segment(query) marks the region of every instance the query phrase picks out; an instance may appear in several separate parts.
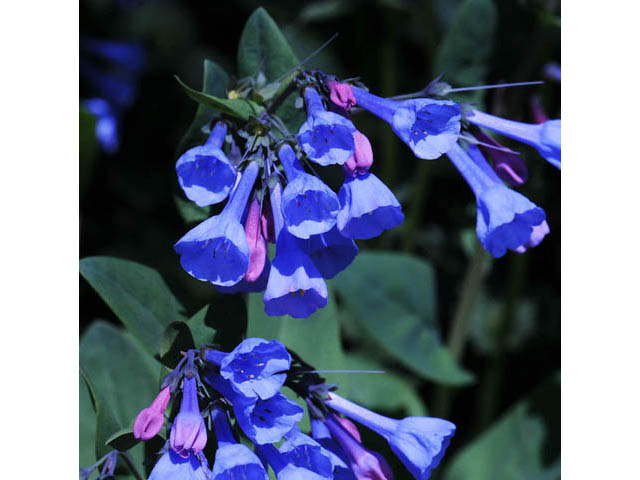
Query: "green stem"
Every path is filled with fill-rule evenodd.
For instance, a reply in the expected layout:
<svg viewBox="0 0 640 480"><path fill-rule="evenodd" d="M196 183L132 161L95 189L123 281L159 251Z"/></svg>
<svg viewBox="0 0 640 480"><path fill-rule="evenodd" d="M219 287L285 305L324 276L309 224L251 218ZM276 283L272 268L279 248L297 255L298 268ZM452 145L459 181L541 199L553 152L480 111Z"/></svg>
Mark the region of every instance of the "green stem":
<svg viewBox="0 0 640 480"><path fill-rule="evenodd" d="M416 235L421 222L430 181L429 170L431 166L427 160L418 160L418 166L416 170L413 190L410 204L405 222L405 234L403 239L402 250L406 252L411 252L414 248Z"/></svg>
<svg viewBox="0 0 640 480"><path fill-rule="evenodd" d="M456 362L462 358L470 329L472 312L480 292L486 269L487 256L480 242L476 241L473 254L470 260L464 277L462 291L456 307L447 343L448 348ZM434 410L437 416L446 418L451 410L454 389L446 386L438 386L435 393Z"/></svg>

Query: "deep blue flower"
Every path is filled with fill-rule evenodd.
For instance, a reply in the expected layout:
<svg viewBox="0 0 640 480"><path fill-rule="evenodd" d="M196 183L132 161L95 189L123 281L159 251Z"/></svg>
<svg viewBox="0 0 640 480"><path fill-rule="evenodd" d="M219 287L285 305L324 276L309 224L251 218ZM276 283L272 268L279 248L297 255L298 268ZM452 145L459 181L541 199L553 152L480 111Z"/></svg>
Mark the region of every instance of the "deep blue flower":
<svg viewBox="0 0 640 480"><path fill-rule="evenodd" d="M292 235L284 226L284 222L281 210L281 188L278 183L271 190L270 196L276 234L276 254L273 260L264 297L265 310L268 315L277 316L286 314L298 318L306 318L318 309L327 305L328 297L327 287L320 273L304 247L304 241Z"/></svg>
<svg viewBox="0 0 640 480"><path fill-rule="evenodd" d="M183 388L182 399L179 412L175 417L170 434L170 444L172 449L179 455L183 457L188 457L190 453L197 454L203 450L207 441L207 434L205 424L199 410L197 388L197 378L185 376L183 383Z"/></svg>
<svg viewBox="0 0 640 480"><path fill-rule="evenodd" d="M342 165L352 156L355 148L353 136L356 129L351 121L341 115L326 110L317 91L308 86L304 91L308 117L300 129L297 138L300 145L310 159L321 165L338 164Z"/></svg>
<svg viewBox="0 0 640 480"><path fill-rule="evenodd" d="M137 90L135 79L131 74L121 75L108 72L96 66L93 62L81 58L79 63L79 67L80 74L88 83L91 87L91 91L99 97L105 98L117 111L131 106L136 96Z"/></svg>
<svg viewBox="0 0 640 480"><path fill-rule="evenodd" d="M330 454L319 444L311 438L303 434L296 428L287 438L279 448L269 445L262 445L258 447L263 457L265 457L275 472L278 480L330 480L334 478Z"/></svg>
<svg viewBox="0 0 640 480"><path fill-rule="evenodd" d="M488 164L477 147L469 144L467 152L460 145L455 145L447 154L450 159L466 180L476 196L478 214L476 232L485 249L497 258L502 257L508 249L522 253L528 247L536 246L549 231L544 210L537 206L521 194L512 190L505 186Z"/></svg>
<svg viewBox="0 0 640 480"><path fill-rule="evenodd" d="M373 174L368 172L363 175L352 176L349 172L345 172L345 181L338 194L341 206L338 216L337 225L341 234L349 238L362 239L368 239L378 236L385 230L393 228L404 220L401 206L392 192Z"/></svg>
<svg viewBox="0 0 640 480"><path fill-rule="evenodd" d="M149 477L149 480L209 480L207 473L208 467L203 465L200 460L190 453L185 459L169 448L160 458L154 467Z"/></svg>
<svg viewBox="0 0 640 480"><path fill-rule="evenodd" d="M437 100L426 98L396 101L375 96L359 88L352 87L353 92L359 106L369 111L388 123L399 138L407 144L418 158L425 159L435 159L447 152L458 139L461 125L461 109L455 102L448 100Z"/></svg>
<svg viewBox="0 0 640 480"><path fill-rule="evenodd" d="M207 382L227 399L232 405L237 422L247 437L257 445L279 442L302 418L305 411L298 405L279 393L265 400L255 397L246 397L232 388L231 384L216 373L210 373L204 378Z"/></svg>
<svg viewBox="0 0 640 480"><path fill-rule="evenodd" d="M244 228L240 222L246 207L248 199L258 174L259 166L255 162L248 165L244 171L242 177L225 208L219 215L212 217L192 229L175 244L174 248L181 256L181 265L192 276L200 280L207 281L222 286L230 286L239 282L247 271L249 264L249 248Z"/></svg>
<svg viewBox="0 0 640 480"><path fill-rule="evenodd" d="M332 278L343 270L353 262L358 252L358 248L353 240L342 235L336 226L329 231L325 233L312 236L307 240L303 242L305 251L323 278L328 279Z"/></svg>
<svg viewBox="0 0 640 480"><path fill-rule="evenodd" d="M282 194L282 212L285 224L289 232L298 237L305 239L312 235L328 232L335 224L339 206L338 198L334 192L318 178L305 172L303 167L297 158L291 146L284 144L277 153L284 168L288 182Z"/></svg>
<svg viewBox="0 0 640 480"><path fill-rule="evenodd" d="M235 182L237 174L235 169L221 149L227 130L226 123L218 122L211 133L209 138L204 145L192 148L181 155L176 164L176 169L179 183L186 196L200 206L206 206L221 202L227 197Z"/></svg>
<svg viewBox="0 0 640 480"><path fill-rule="evenodd" d="M346 453L338 443L332 438L330 433L323 421L317 419L311 418L310 422L311 426L311 437L317 442L329 453L333 468L333 472L334 480L359 480L354 475L348 464L349 459Z"/></svg>
<svg viewBox="0 0 640 480"><path fill-rule="evenodd" d="M96 116L95 135L101 147L106 153L111 154L116 153L119 148L118 121L116 114L109 103L105 99L99 98L91 98L83 101L83 105L87 111Z"/></svg>
<svg viewBox="0 0 640 480"><path fill-rule="evenodd" d="M291 365L291 356L285 347L279 342L275 340L268 341L261 338L246 338L233 351L222 358L220 364L220 373L223 378L229 381L233 388L248 398L256 398L267 399L277 394L286 380L287 372Z"/></svg>
<svg viewBox="0 0 640 480"><path fill-rule="evenodd" d="M469 122L481 127L483 127L536 148L540 154L550 163L557 168L561 169L561 119L549 120L540 124L528 124L505 119L475 110L466 117Z"/></svg>
<svg viewBox="0 0 640 480"><path fill-rule="evenodd" d="M265 260L265 265L261 274L254 282L250 282L243 278L241 281L233 285L225 287L217 285L214 285L215 290L221 293L231 294L238 293L248 293L263 292L266 288L270 272L271 264L267 257Z"/></svg>
<svg viewBox="0 0 640 480"><path fill-rule="evenodd" d="M268 480L268 475L259 459L247 446L237 442L234 437L230 427L226 413L224 410L218 408L213 410L212 414L218 447L216 451L214 465L211 480Z"/></svg>
<svg viewBox="0 0 640 480"><path fill-rule="evenodd" d="M326 405L369 428L385 438L393 451L416 479L421 480L428 479L432 470L438 466L455 431L455 425L449 421L430 417L407 417L401 420L392 419L378 414L351 402L334 393L330 393Z"/></svg>

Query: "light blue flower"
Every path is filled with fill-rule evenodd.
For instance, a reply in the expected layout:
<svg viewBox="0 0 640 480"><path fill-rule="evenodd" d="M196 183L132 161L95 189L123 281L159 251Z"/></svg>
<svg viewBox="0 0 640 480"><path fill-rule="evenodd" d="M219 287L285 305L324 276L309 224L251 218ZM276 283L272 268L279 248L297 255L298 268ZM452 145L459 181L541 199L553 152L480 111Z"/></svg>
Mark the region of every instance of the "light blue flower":
<svg viewBox="0 0 640 480"><path fill-rule="evenodd" d="M234 285L242 279L249 266L249 248L244 228L241 221L250 194L258 174L259 167L257 163L251 163L246 168L239 183L221 214L210 218L192 229L175 244L174 248L181 256L180 260L183 268L191 275L200 280L207 281L224 287Z"/></svg>
<svg viewBox="0 0 640 480"><path fill-rule="evenodd" d="M473 110L466 118L469 122L529 145L537 149L540 154L551 164L561 170L561 119L549 120L540 124L529 124L505 119L476 110Z"/></svg>
<svg viewBox="0 0 640 480"><path fill-rule="evenodd" d="M175 417L170 434L170 444L172 449L178 454L183 457L188 457L190 453L197 454L203 450L207 441L207 434L205 425L199 409L197 391L197 381L195 377L185 377L183 383L183 388L182 399L179 412Z"/></svg>
<svg viewBox="0 0 640 480"><path fill-rule="evenodd" d="M282 195L282 212L287 230L297 237L306 239L313 235L329 231L336 224L336 216L340 207L337 195L321 180L313 175L306 173L290 145L285 144L278 150L278 155L284 168L288 181Z"/></svg>
<svg viewBox="0 0 640 480"><path fill-rule="evenodd" d="M227 130L226 124L218 122L211 133L209 138L204 145L192 148L181 155L176 164L176 168L179 184L188 198L199 206L205 206L218 203L226 199L235 182L237 174L235 169L221 149Z"/></svg>
<svg viewBox="0 0 640 480"><path fill-rule="evenodd" d="M300 129L297 138L300 145L310 159L320 165L343 164L353 155L355 147L353 136L356 129L351 121L341 115L326 110L317 91L308 86L304 91L304 96L306 104L308 117Z"/></svg>
<svg viewBox="0 0 640 480"><path fill-rule="evenodd" d="M378 414L345 399L334 393L329 393L329 399L325 400L325 404L333 409L371 429L386 439L393 451L417 480L424 480L428 479L432 470L438 466L455 431L455 425L448 421L431 417L407 417L401 420L392 419Z"/></svg>
<svg viewBox="0 0 640 480"><path fill-rule="evenodd" d="M485 249L496 258L503 257L508 249L521 253L529 247L536 246L549 231L544 210L537 206L524 196L506 187L491 168L475 145L469 145L466 152L460 145L455 145L447 154L450 159L466 180L476 197L477 207L477 221L476 232Z"/></svg>
<svg viewBox="0 0 640 480"><path fill-rule="evenodd" d="M404 220L401 206L392 192L373 174L368 172L363 175L353 175L345 171L345 181L338 195L341 205L337 220L337 227L343 236L356 239L368 239L378 236L385 230L394 228Z"/></svg>
<svg viewBox="0 0 640 480"><path fill-rule="evenodd" d="M418 158L425 159L435 159L446 153L457 140L460 132L462 115L460 107L455 102L448 100L437 100L425 98L397 101L378 97L357 87L352 87L353 92L359 106L378 116L389 124L398 137L406 143Z"/></svg>
<svg viewBox="0 0 640 480"><path fill-rule="evenodd" d="M160 458L154 467L149 477L149 480L209 480L206 470L207 470L193 454L189 454L187 458L184 458L174 452L173 450L169 449Z"/></svg>

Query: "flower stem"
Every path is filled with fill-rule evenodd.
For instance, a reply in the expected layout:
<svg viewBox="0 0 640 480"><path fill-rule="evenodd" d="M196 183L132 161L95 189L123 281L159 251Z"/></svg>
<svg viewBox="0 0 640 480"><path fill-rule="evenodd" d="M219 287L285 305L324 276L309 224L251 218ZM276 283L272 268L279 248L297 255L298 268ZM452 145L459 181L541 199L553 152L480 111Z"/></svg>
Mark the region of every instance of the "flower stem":
<svg viewBox="0 0 640 480"><path fill-rule="evenodd" d="M470 329L472 312L480 291L485 274L488 257L479 241L476 241L473 254L469 262L464 278L462 291L456 307L451 328L448 336L447 345L453 357L458 362L462 357ZM434 410L436 416L446 418L451 409L454 390L450 387L440 385L435 391Z"/></svg>
<svg viewBox="0 0 640 480"><path fill-rule="evenodd" d="M430 181L429 170L430 166L428 161L418 160L418 165L416 170L415 179L411 200L406 220L405 221L406 229L405 234L403 239L402 250L406 252L411 252L414 247L416 235L421 221Z"/></svg>

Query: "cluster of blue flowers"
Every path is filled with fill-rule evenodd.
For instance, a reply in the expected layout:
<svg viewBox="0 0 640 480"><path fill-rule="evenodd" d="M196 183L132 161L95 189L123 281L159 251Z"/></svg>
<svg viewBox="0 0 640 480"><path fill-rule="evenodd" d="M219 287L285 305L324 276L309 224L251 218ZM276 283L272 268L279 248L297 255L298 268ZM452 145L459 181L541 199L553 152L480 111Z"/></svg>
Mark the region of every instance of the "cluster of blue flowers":
<svg viewBox="0 0 640 480"><path fill-rule="evenodd" d="M266 314L306 317L327 304L326 280L334 277L354 260L358 251L354 240L372 238L400 224L404 218L401 206L393 194L370 170L373 163L371 143L351 122L350 113L354 105L366 110L387 122L418 158L431 160L446 154L469 184L477 200L477 234L484 247L495 257L502 257L509 250L521 253L539 244L549 231L544 210L504 184L518 186L527 179L526 167L516 153L502 146L479 127L485 128L533 146L555 167L560 168L560 120L547 121L541 124L525 124L496 117L443 98L416 98L400 101L378 97L362 89L316 72L301 74L296 84L306 107L307 118L294 137L268 109L241 129L227 129L231 122L218 121L206 142L185 152L176 163L178 180L186 196L200 206L212 205L229 199L221 213L208 219L188 232L175 245L184 269L197 279L209 282L222 292L263 292ZM341 165L344 172L344 182L337 195L314 173L313 164L322 166ZM275 257L269 258L267 242L276 243ZM244 155L236 144L244 139Z"/></svg>
<svg viewBox="0 0 640 480"><path fill-rule="evenodd" d="M145 62L145 55L141 46L128 42L85 37L80 40L80 76L86 82L88 95L81 103L88 112L96 116L95 137L105 153L112 154L117 152L120 146L119 129L120 118L123 112L133 104L137 91L137 81Z"/></svg>
<svg viewBox="0 0 640 480"><path fill-rule="evenodd" d="M393 473L383 456L364 447L357 428L350 419L374 431L386 439L393 451L416 479L425 480L439 463L455 431L455 425L445 420L426 417L409 417L399 420L385 417L353 403L335 393L336 386L329 386L301 360L278 342L249 337L229 353L208 348L188 351L175 369L164 380L157 398L137 415L133 431L138 440L148 440L160 433L165 423L165 412L172 397L176 403L180 397L179 407L169 427L169 436L151 473L149 480L224 480L229 479L268 480L268 467L272 468L278 480L393 479ZM312 427L309 435L302 432L298 425L304 414L304 409L281 393L282 386L288 386L307 402ZM211 448L210 433L215 433L217 448ZM214 460L211 469L207 457Z"/></svg>

